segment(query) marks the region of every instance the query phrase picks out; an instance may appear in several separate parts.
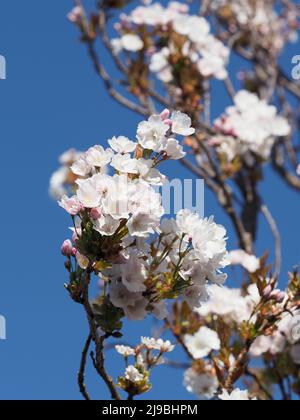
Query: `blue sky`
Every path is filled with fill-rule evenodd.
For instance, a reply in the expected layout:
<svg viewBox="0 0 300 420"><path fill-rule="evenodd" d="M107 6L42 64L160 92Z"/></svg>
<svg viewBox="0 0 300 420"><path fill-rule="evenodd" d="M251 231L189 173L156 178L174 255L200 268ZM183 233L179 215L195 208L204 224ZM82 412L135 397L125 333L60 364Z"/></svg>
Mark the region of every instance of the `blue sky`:
<svg viewBox="0 0 300 420"><path fill-rule="evenodd" d="M66 278L59 250L62 241L68 234L69 219L47 195L49 176L57 167L57 156L70 147L84 149L96 143L103 143L113 135L134 135L135 127L140 118L115 104L108 98L87 57L85 49L79 42L77 32L65 17L72 4L70 0L50 2L31 0L16 3L10 0L2 0L0 19L0 53L7 58L7 81L0 81L1 137L1 246L0 313L7 318L7 341L0 341L0 399L79 399L76 378L81 350L87 333L87 326L82 309L71 302L63 287ZM284 258L283 274L300 261L298 236L299 232L299 197L293 192L288 190L277 177L268 171L269 183L260 189L278 221L282 233ZM153 399L182 399L191 397L182 386L182 372L162 367L153 375L154 388L146 397ZM219 209L210 193L206 192L206 215L215 214L218 222L225 224L229 231L231 248L236 246L232 236L229 221ZM151 321L126 325L126 338L132 343L137 343L141 334L151 334ZM108 398L107 390L90 369L88 381L94 398ZM260 230L261 239L257 251L262 252L273 246L272 237L263 223ZM121 359L110 351L108 367L114 377L123 370ZM299 52L294 44L286 53L283 60L288 72L292 56ZM187 173L176 163L167 175L190 177ZM220 93L218 106L222 109L226 100ZM229 279L229 285L234 286L234 282Z"/></svg>

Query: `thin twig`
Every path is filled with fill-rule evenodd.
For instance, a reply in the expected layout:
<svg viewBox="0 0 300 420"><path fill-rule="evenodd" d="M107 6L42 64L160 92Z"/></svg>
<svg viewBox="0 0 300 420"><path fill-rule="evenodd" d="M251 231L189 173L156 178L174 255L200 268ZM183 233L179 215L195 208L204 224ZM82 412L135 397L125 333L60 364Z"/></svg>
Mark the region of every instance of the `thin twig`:
<svg viewBox="0 0 300 420"><path fill-rule="evenodd" d="M269 391L262 383L260 379L257 374L249 369L246 369L246 375L252 378L256 383L259 387L260 389L265 395L269 400L273 401L274 399L270 392Z"/></svg>
<svg viewBox="0 0 300 420"><path fill-rule="evenodd" d="M91 344L92 339L92 335L90 333L87 339L83 350L81 359L80 368L78 375L78 382L80 391L85 399L86 400L91 400L91 399L88 392L87 391L85 383L85 372L87 359L87 355Z"/></svg>
<svg viewBox="0 0 300 420"><path fill-rule="evenodd" d="M105 336L101 337L100 338L97 330L97 326L94 319L94 314L89 301L89 296L90 274L88 269L85 274L83 296L83 305L85 309L87 315L88 321L90 327L90 331L92 338L95 343L96 357L94 366L98 373L106 384L111 393L111 397L115 400L122 400L115 386L111 377L107 373L105 367L104 348L104 344Z"/></svg>
<svg viewBox="0 0 300 420"><path fill-rule="evenodd" d="M280 275L282 263L281 237L277 224L266 204L265 206L265 204L261 206L261 211L267 221L269 225L275 241L275 279L278 280Z"/></svg>

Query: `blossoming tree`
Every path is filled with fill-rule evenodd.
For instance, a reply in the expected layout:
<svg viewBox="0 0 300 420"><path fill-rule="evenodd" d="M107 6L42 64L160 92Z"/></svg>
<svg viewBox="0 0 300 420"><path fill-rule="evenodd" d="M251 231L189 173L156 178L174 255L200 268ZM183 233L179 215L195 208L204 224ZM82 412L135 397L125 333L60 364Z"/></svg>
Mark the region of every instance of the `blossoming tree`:
<svg viewBox="0 0 300 420"><path fill-rule="evenodd" d="M184 386L197 397L222 400L291 399L300 395L300 278L297 272L290 273L285 291L278 288L281 272L281 241L276 222L258 190L267 166L271 165L288 185L299 191L300 184L295 133L300 123L293 104L300 99L300 85L289 78L280 67L279 60L285 45L297 39L300 9L293 1L253 0L221 0L160 3L113 0L100 0L95 11L86 11L84 2L77 0L68 17L78 28L96 71L108 92L118 103L142 116L134 141L124 136L111 138L108 143L89 148L86 152L68 151L60 158L61 168L51 178L51 193L71 216L73 236L64 242L62 249L69 278L66 288L73 300L83 306L88 319L89 333L82 355L78 380L81 393L87 399L91 399L85 383L85 369L90 348L94 346L91 357L95 369L106 384L113 399L121 399L124 391L130 400L151 390L151 369L165 362L173 365L166 357L177 345L183 348L187 359L173 364L184 369ZM157 188L165 183L166 177L159 169L169 159L188 168L194 176L204 179L231 221L239 245L237 250L227 250L226 229L215 222L213 217L205 219L187 209L181 210L174 219L167 218ZM122 337L122 319L143 321L148 314L162 322L162 334L172 334L172 340L142 337L140 343L125 347ZM275 260L268 266L268 256L255 256L255 245L259 236L258 221L260 214L264 216L274 236ZM121 340L115 349L125 359L125 372L115 381L109 376L105 362L105 344L110 337ZM210 113L218 99L211 93L214 79L225 86L231 105L214 121ZM105 48L122 79L118 83L107 71L98 48L99 40ZM234 82L229 66L233 56L248 61L247 71L239 72ZM233 285L223 270L230 265L242 266L240 284ZM90 297L90 284L99 281L99 296L93 302Z"/></svg>

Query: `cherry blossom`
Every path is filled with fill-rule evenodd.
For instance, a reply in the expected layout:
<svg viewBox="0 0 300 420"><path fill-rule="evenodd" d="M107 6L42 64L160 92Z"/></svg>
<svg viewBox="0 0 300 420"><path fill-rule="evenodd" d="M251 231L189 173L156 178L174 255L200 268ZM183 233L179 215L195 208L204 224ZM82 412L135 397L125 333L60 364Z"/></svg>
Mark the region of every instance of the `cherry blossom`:
<svg viewBox="0 0 300 420"><path fill-rule="evenodd" d="M290 134L291 128L286 118L278 115L275 107L270 105L264 100L259 99L257 95L244 90L236 94L234 99L235 105L226 109L225 114L220 118L215 121L215 128L221 134L214 139L214 143L219 146L217 148L220 154L225 154L228 160L232 160L238 155L243 155L248 152L252 152L264 159L269 159L271 151L277 137L286 136Z"/></svg>
<svg viewBox="0 0 300 420"><path fill-rule="evenodd" d="M195 359L200 359L208 356L211 351L216 350L220 350L221 344L218 334L214 331L206 327L202 327L195 335L185 335L185 343L189 351Z"/></svg>
<svg viewBox="0 0 300 420"><path fill-rule="evenodd" d="M117 27L121 37L113 39L112 45L116 54L119 54L124 48L128 51L136 52L144 47L144 43L138 36L139 29L146 26L165 34L170 43L166 46L154 48L154 52L150 53L150 63L149 67L152 72L157 73L158 78L165 83L169 83L173 81L172 65L169 59L173 52L176 52L169 29L171 27L175 34L184 38L183 48L179 49L180 54L191 59L191 64L195 64L201 76L208 78L213 77L224 80L227 76L226 66L229 59L229 49L210 33L210 23L204 17L200 17L196 15L189 15L189 6L176 2L171 2L165 7L158 3L155 3L143 6L139 6L128 15L122 15L120 24ZM127 34L128 27L135 30L135 34Z"/></svg>
<svg viewBox="0 0 300 420"><path fill-rule="evenodd" d="M239 389L234 389L230 394L227 390L223 390L221 394L218 397L219 400L228 401L245 401L254 400L250 398L248 390L242 391Z"/></svg>
<svg viewBox="0 0 300 420"><path fill-rule="evenodd" d="M190 368L185 372L184 377L184 384L188 392L195 394L199 399L209 399L213 398L217 391L218 387L218 381L215 375L211 374L198 374L194 369Z"/></svg>

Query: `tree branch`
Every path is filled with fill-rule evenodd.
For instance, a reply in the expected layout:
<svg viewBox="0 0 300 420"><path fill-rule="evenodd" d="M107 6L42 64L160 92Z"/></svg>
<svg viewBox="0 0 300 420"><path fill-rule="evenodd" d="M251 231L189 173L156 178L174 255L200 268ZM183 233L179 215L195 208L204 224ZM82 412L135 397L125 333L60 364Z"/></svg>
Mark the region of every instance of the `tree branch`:
<svg viewBox="0 0 300 420"><path fill-rule="evenodd" d="M275 241L275 279L278 280L280 275L282 263L281 239L281 237L277 224L270 211L266 205L262 205L261 207L261 211L267 221L269 225Z"/></svg>
<svg viewBox="0 0 300 420"><path fill-rule="evenodd" d="M89 302L89 292L90 278L90 274L87 269L85 276L83 290L83 305L85 309L87 315L88 321L90 328L90 333L95 344L96 356L94 366L96 370L106 384L111 393L111 397L115 400L121 400L120 394L119 395L111 377L107 373L105 369L104 346L104 341L106 337L100 337L97 330L97 326L94 319L94 315L93 311Z"/></svg>
<svg viewBox="0 0 300 420"><path fill-rule="evenodd" d="M87 391L85 383L84 384L85 378L85 371L87 359L87 355L91 344L92 339L92 335L90 334L89 334L83 350L81 359L80 368L78 375L78 380L79 388L81 393L85 399L86 400L91 400L91 399Z"/></svg>

